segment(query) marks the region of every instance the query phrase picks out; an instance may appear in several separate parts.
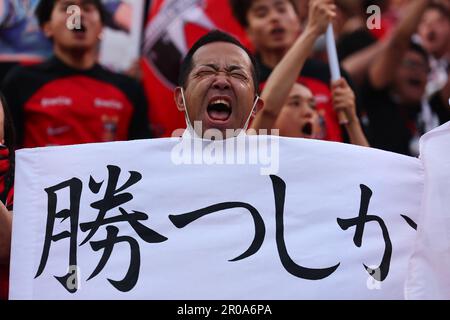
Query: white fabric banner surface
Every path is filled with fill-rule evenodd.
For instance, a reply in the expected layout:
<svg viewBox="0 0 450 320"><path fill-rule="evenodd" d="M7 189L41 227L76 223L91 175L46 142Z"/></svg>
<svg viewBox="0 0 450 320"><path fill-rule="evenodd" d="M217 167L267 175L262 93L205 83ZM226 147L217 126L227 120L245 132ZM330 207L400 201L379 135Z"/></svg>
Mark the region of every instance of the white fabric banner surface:
<svg viewBox="0 0 450 320"><path fill-rule="evenodd" d="M410 261L408 277L406 285L406 299L450 299L450 121L423 136L421 143L421 157L425 170L425 188L423 196L422 208L419 220L418 235L416 239L414 253Z"/></svg>
<svg viewBox="0 0 450 320"><path fill-rule="evenodd" d="M215 142L196 141L191 147L206 151L210 157L199 158L197 152L191 165L187 152L180 156L181 139L175 138L29 149L17 152L10 291L10 299L403 299L409 259L413 251L425 180L422 162L418 159L369 148L320 141L262 136L247 137ZM249 155L244 164L231 151L230 144L245 145L245 153ZM212 163L212 155L223 155L229 164Z"/></svg>

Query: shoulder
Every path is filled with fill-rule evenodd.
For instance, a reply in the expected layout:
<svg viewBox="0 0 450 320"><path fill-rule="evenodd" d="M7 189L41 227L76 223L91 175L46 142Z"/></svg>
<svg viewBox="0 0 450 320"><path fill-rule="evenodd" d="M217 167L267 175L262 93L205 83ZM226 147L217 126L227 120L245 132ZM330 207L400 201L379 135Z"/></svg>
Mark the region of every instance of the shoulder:
<svg viewBox="0 0 450 320"><path fill-rule="evenodd" d="M100 65L97 65L94 72L93 71L93 76L99 80L106 82L116 87L128 95L132 94L136 94L141 88L139 83L134 79L130 77L107 69Z"/></svg>
<svg viewBox="0 0 450 320"><path fill-rule="evenodd" d="M29 84L29 82L35 80L39 81L46 82L51 78L51 72L53 66L51 61L46 61L41 63L30 65L25 66L21 65L14 66L6 75L4 79L4 84L14 84L16 83L22 86Z"/></svg>

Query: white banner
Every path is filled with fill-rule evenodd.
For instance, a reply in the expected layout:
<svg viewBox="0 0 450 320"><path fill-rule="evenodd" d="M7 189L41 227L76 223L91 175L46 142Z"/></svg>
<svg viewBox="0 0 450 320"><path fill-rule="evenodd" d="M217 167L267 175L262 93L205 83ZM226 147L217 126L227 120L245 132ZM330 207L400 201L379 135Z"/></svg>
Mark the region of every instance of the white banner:
<svg viewBox="0 0 450 320"><path fill-rule="evenodd" d="M179 138L30 149L17 152L10 293L11 299L403 299L409 259L412 252L423 191L424 171L420 160L374 149L320 141L262 136L250 136L226 141L208 142L196 140L193 162L187 153L182 154ZM232 152L245 144L245 160ZM199 157L201 149L210 156Z"/></svg>
<svg viewBox="0 0 450 320"><path fill-rule="evenodd" d="M421 141L421 160L423 161L426 173L425 177L425 188L423 197L421 215L419 220L418 235L415 242L415 249L409 265L409 273L406 288L406 298L413 299L450 299L450 179L450 121L440 127L426 134Z"/></svg>

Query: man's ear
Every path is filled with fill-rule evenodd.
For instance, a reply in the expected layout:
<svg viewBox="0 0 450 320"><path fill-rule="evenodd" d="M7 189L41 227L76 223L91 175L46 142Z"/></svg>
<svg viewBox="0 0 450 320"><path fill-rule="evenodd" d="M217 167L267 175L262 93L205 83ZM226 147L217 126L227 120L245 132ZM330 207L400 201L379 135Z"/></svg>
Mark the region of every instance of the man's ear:
<svg viewBox="0 0 450 320"><path fill-rule="evenodd" d="M50 39L53 37L53 33L50 25L50 21L45 22L41 27L42 27L42 30L45 36Z"/></svg>
<svg viewBox="0 0 450 320"><path fill-rule="evenodd" d="M264 102L261 98L260 96L258 100L256 103L254 108L252 112L253 116L255 116L257 112L258 113L264 106Z"/></svg>
<svg viewBox="0 0 450 320"><path fill-rule="evenodd" d="M182 87L176 87L174 91L174 99L178 110L183 112L184 110L185 112L185 105L183 99Z"/></svg>

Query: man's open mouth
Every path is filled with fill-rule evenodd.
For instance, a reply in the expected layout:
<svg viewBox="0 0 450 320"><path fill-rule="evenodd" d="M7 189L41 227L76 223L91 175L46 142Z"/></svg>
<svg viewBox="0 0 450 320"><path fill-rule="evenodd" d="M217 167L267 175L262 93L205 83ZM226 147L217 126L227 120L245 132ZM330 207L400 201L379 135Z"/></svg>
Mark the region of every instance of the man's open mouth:
<svg viewBox="0 0 450 320"><path fill-rule="evenodd" d="M423 83L424 82L418 79L414 79L412 78L407 80L408 84L414 87L420 88L421 86L422 88Z"/></svg>
<svg viewBox="0 0 450 320"><path fill-rule="evenodd" d="M277 27L273 28L270 32L271 35L276 37L280 37L284 35L285 33L285 29L281 27Z"/></svg>
<svg viewBox="0 0 450 320"><path fill-rule="evenodd" d="M308 137L312 136L313 131L313 127L311 123L310 122L306 122L308 123L305 123L301 129L301 133L306 136Z"/></svg>
<svg viewBox="0 0 450 320"><path fill-rule="evenodd" d="M436 40L437 36L436 32L432 32L434 31L430 32L429 32L426 37L428 41L433 42Z"/></svg>
<svg viewBox="0 0 450 320"><path fill-rule="evenodd" d="M207 113L211 120L224 122L228 120L231 116L232 110L230 102L226 99L222 98L216 98L212 100L211 100L207 108Z"/></svg>
<svg viewBox="0 0 450 320"><path fill-rule="evenodd" d="M72 31L76 33L84 33L86 32L86 28L82 23L79 28L77 27L75 27Z"/></svg>

